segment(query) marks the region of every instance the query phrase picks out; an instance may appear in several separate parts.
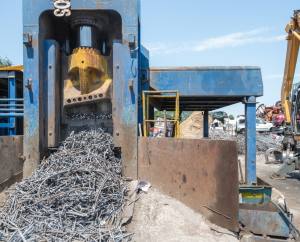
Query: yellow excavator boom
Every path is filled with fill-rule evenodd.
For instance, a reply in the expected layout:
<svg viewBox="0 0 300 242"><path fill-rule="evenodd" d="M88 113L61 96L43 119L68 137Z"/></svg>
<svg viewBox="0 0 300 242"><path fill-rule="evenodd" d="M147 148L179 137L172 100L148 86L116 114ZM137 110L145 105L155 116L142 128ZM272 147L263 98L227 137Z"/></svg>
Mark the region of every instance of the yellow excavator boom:
<svg viewBox="0 0 300 242"><path fill-rule="evenodd" d="M300 10L294 12L294 15L290 23L287 25L286 30L288 34L287 39L288 43L286 59L284 74L281 92L281 100L283 109L285 116L285 120L287 124L290 124L292 119L292 113L291 98L291 94L295 73L297 62L299 50L300 38Z"/></svg>

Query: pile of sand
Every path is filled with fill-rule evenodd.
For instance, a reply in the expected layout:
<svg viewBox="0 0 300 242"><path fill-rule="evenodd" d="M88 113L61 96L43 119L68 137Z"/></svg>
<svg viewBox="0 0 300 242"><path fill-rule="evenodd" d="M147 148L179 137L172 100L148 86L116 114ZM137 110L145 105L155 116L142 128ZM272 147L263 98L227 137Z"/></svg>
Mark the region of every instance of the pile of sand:
<svg viewBox="0 0 300 242"><path fill-rule="evenodd" d="M203 138L203 112L193 112L187 119L180 124L180 137L183 138L194 138L196 139Z"/></svg>
<svg viewBox="0 0 300 242"><path fill-rule="evenodd" d="M134 232L133 241L158 242L156 241L173 242L180 242L184 241L195 242L234 242L238 240L234 234L229 231L212 224L208 221L200 214L197 213L179 201L161 193L155 189L151 188L148 194L142 194L141 198L136 202L132 221L129 225L129 231Z"/></svg>

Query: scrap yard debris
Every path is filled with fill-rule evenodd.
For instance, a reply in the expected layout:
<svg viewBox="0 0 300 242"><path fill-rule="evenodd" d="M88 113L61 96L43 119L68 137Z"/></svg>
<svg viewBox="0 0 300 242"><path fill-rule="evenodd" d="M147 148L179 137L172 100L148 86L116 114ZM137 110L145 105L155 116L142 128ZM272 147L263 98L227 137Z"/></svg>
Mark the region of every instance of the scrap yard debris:
<svg viewBox="0 0 300 242"><path fill-rule="evenodd" d="M66 117L72 120L107 120L112 119L112 113L68 113Z"/></svg>
<svg viewBox="0 0 300 242"><path fill-rule="evenodd" d="M33 175L15 186L0 213L0 241L125 241L130 239L131 235L127 233L122 226L122 212L126 203L128 190L127 185L121 175L121 160L115 156L112 136L100 130L84 131L77 134L72 133L50 157L42 162L40 166Z"/></svg>
<svg viewBox="0 0 300 242"><path fill-rule="evenodd" d="M256 147L258 152L265 152L269 149L271 148L278 149L280 150L281 148L283 136L273 134L265 133L267 134L261 133L257 133L256 138ZM245 154L245 135L243 134L233 135L229 132L221 130L211 130L210 134L210 138L213 139L229 140L233 140L237 142L238 149L238 153L241 154Z"/></svg>

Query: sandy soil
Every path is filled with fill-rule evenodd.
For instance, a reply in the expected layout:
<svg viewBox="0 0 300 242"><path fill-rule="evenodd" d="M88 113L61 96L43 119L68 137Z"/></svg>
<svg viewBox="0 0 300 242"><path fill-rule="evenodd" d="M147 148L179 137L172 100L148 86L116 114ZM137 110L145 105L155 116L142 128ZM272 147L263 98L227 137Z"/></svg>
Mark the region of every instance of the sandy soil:
<svg viewBox="0 0 300 242"><path fill-rule="evenodd" d="M135 233L132 241L154 242L158 242L162 241L167 242L180 242L184 241L195 242L233 242L238 241L234 234L224 229L218 227L208 222L202 216L186 206L182 203L161 193L155 189L151 188L148 194L143 194L136 204L135 207L133 220L129 226L129 230Z"/></svg>

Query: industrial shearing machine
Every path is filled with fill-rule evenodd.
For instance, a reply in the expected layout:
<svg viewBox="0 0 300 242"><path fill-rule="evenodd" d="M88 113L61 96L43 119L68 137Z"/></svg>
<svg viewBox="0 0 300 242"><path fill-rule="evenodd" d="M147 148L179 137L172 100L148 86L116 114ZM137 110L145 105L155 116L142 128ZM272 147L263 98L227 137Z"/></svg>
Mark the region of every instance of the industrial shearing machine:
<svg viewBox="0 0 300 242"><path fill-rule="evenodd" d="M100 127L113 135L115 144L123 160L123 175L135 179L148 180L160 190L178 199L220 226L238 232L242 220L244 229L257 235L274 236L288 238L292 230L289 226L289 220L283 222L277 217L272 220L273 224L281 226L268 226L256 232L255 221L247 219L248 214L254 213L251 204L256 206L256 212L263 209L258 205L266 200L256 201L263 194L258 192L267 189L265 185L261 185L256 176L256 98L263 95L263 87L260 67L191 67L169 68L149 68L149 53L141 44L140 2L136 0L61 0L47 1L23 0L24 85L24 134L18 143L14 142L15 136L5 137L15 151L6 150L19 164L9 167L8 163L4 169L10 169L14 175L16 168L22 166L22 177L30 176L38 166L42 158L46 156L66 138L70 132L82 129ZM209 139L209 111L240 102L245 105L246 128L246 182L239 188L237 147L235 141L213 140ZM182 111L204 111L204 140L181 139L178 125ZM157 138L149 137L149 130L153 125L155 110L173 112L174 134L167 137ZM239 210L239 196L243 197L243 203L248 204ZM268 209L269 214L281 214L273 207ZM0 153L4 152L2 137Z"/></svg>

